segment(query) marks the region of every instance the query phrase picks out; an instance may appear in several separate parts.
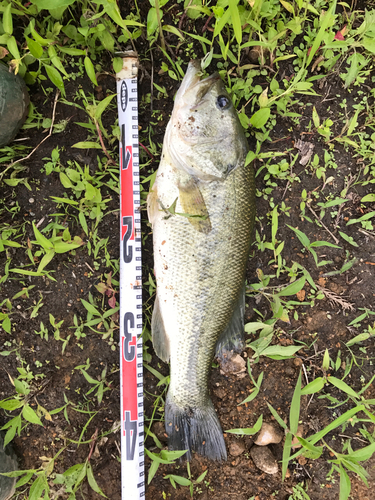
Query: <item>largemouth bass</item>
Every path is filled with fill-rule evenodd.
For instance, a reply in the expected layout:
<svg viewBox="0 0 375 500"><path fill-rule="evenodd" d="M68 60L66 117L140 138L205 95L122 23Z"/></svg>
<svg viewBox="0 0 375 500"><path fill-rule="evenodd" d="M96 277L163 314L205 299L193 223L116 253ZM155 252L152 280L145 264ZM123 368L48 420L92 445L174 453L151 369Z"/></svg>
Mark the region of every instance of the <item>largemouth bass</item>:
<svg viewBox="0 0 375 500"><path fill-rule="evenodd" d="M189 64L186 74L176 95L173 111L165 133L161 161L152 190L148 197L148 214L153 229L154 263L157 291L152 320L152 335L155 352L165 362L170 361L170 383L165 406L165 425L170 449L187 450L186 458L190 459L192 450L211 459L218 460L226 459L226 450L221 427L208 392L208 376L215 353L222 356L228 351L237 350L242 347L244 327L244 278L255 214L255 189L252 165L244 166L248 147L239 119L223 83L217 73L200 80L200 62L193 61Z"/></svg>

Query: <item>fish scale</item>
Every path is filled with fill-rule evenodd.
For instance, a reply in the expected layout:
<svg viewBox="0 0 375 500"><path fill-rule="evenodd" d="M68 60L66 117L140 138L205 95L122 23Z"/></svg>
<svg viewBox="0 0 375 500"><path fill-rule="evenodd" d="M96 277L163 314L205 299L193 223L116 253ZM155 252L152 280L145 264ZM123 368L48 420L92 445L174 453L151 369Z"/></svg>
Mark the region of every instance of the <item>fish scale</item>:
<svg viewBox="0 0 375 500"><path fill-rule="evenodd" d="M192 131L193 124L204 129L203 140L211 144L212 152L204 145L204 154L211 154L222 167L211 180L204 170L200 179L198 168L207 169L211 157L194 158L193 152L188 151L183 161L192 154L193 169L199 174L192 175L178 161L170 146L174 130L185 127L180 115L176 128L174 109L165 137L162 159L148 203L149 216L153 226L154 264L157 287L157 295L152 325L154 345L157 354L165 361L170 361L170 381L165 410L165 423L171 449L187 449L189 459L193 449L213 459L226 459L225 446L220 425L209 395L208 378L218 339L229 326L242 298L245 273L255 212L254 173L251 165L245 166L246 142L234 108L225 121L229 134L236 134L234 144L240 137L238 152L222 151L230 157L230 166L225 165L225 159L220 157L220 145L212 146L215 131L214 123L206 123L211 117L221 119L214 107L217 95L225 96L226 92L221 80L193 80L193 85L188 86L188 93L191 100L195 86L199 92L199 110L193 123L190 117L197 107L187 106L188 131ZM186 206L194 208L199 203L197 213L207 213L207 218L194 219L191 214L186 214ZM189 78L196 67L190 65L185 78ZM175 110L179 104L179 94L176 95ZM175 203L174 214L167 210ZM191 145L193 149L200 146L199 141ZM186 196L191 201L186 205ZM243 311L240 321L243 325ZM243 335L243 329L237 335Z"/></svg>

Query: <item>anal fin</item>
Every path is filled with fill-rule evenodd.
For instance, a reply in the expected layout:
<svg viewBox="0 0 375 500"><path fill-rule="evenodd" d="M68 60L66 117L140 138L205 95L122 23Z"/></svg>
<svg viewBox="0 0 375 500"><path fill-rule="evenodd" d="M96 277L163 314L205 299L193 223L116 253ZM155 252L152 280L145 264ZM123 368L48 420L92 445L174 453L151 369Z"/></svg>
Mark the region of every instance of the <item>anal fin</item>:
<svg viewBox="0 0 375 500"><path fill-rule="evenodd" d="M244 346L244 322L245 300L245 282L235 304L232 317L226 328L219 337L216 346L216 357L223 361L231 357L233 353L240 353Z"/></svg>
<svg viewBox="0 0 375 500"><path fill-rule="evenodd" d="M152 339L153 345L155 352L160 359L165 362L169 362L170 354L170 350L169 339L166 333L163 319L161 314L158 297L156 294L156 297L153 311L151 323Z"/></svg>

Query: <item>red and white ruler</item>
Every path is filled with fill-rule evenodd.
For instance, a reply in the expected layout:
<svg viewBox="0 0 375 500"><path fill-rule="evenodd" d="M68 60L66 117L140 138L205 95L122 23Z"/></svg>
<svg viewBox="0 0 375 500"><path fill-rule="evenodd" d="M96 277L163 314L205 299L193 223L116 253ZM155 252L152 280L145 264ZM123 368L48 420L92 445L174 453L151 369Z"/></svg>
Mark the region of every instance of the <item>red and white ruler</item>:
<svg viewBox="0 0 375 500"><path fill-rule="evenodd" d="M141 234L138 117L138 97L137 86L138 58L134 52L123 53L123 69L116 74L119 123L121 133L120 150L120 229L121 236L120 249L120 357L121 401L121 484L122 500L137 500L145 497L144 464L143 384L142 329L142 285Z"/></svg>

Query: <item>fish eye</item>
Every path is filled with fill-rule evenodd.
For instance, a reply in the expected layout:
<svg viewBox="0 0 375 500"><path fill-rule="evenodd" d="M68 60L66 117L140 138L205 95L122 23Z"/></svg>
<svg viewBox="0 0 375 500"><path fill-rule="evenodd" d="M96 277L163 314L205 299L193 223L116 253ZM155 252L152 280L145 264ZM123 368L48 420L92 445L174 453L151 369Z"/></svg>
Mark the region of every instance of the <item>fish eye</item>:
<svg viewBox="0 0 375 500"><path fill-rule="evenodd" d="M231 103L230 99L227 96L223 95L219 95L217 98L216 103L219 109L223 110L228 109Z"/></svg>

